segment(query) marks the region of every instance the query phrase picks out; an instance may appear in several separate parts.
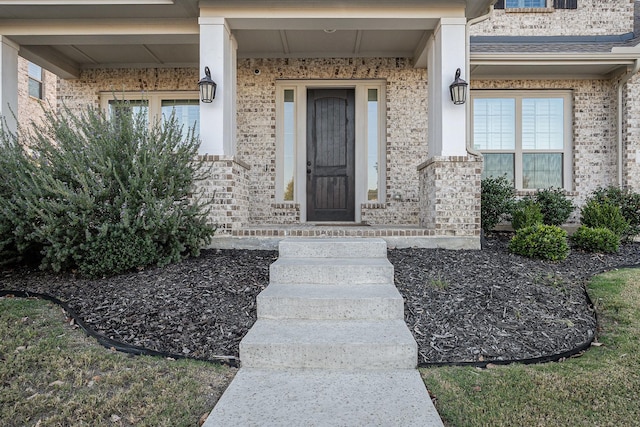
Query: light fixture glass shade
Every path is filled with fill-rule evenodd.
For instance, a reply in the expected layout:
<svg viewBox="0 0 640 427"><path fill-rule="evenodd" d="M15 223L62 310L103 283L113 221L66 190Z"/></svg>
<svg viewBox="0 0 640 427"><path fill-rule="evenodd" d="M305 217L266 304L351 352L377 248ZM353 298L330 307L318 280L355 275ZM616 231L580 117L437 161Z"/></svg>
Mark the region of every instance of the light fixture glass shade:
<svg viewBox="0 0 640 427"><path fill-rule="evenodd" d="M217 85L211 78L210 71L208 65L205 68L205 76L198 82L199 88L201 101L205 103L211 103L215 98L216 93Z"/></svg>
<svg viewBox="0 0 640 427"><path fill-rule="evenodd" d="M454 82L450 86L450 92L452 101L456 105L464 104L466 101L466 95L468 83L460 78L461 71L459 67L456 71L455 78Z"/></svg>

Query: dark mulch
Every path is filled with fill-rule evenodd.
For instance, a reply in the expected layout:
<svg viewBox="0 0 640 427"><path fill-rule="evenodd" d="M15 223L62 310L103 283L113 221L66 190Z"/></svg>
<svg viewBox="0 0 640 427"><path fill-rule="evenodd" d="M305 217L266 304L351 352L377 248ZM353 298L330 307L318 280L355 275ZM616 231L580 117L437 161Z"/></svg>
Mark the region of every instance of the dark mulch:
<svg viewBox="0 0 640 427"><path fill-rule="evenodd" d="M406 301L405 318L419 344L419 362L452 362L526 359L561 353L591 340L596 332L595 314L588 305L583 286L585 280L597 273L619 267L640 264L640 243L625 244L618 254L608 255L584 253L573 250L567 260L556 263L533 260L507 253L505 236L493 236L481 251L452 251L437 249L398 249L389 251L389 259L395 267L395 282ZM69 275L56 275L25 267L0 270L0 289L21 290L48 294L66 302L94 330L112 339L158 351L208 359L224 356L237 356L239 342L254 322L256 314L255 297L268 285L269 265L278 257L275 251L221 250L205 250L200 257L162 268L153 268L100 280L86 280Z"/></svg>

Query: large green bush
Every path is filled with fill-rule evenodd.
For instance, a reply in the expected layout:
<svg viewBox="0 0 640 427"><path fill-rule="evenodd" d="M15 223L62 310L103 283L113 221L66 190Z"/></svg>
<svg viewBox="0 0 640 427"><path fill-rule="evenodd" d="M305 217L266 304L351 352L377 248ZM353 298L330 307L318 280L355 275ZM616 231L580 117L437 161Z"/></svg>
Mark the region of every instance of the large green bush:
<svg viewBox="0 0 640 427"><path fill-rule="evenodd" d="M511 223L514 230L515 230L543 223L543 216L539 205L530 197L525 197L514 204Z"/></svg>
<svg viewBox="0 0 640 427"><path fill-rule="evenodd" d="M547 225L554 225L559 226L565 223L575 209L575 207L571 200L569 200L562 189L549 188L536 191L535 200L539 204L543 217L543 223Z"/></svg>
<svg viewBox="0 0 640 427"><path fill-rule="evenodd" d="M614 253L619 250L620 241L620 237L610 230L606 228L592 228L581 225L571 237L571 239L575 247L586 251L593 252Z"/></svg>
<svg viewBox="0 0 640 427"><path fill-rule="evenodd" d="M512 182L505 176L501 176L496 178L492 177L484 178L481 182L481 227L485 232L489 232L500 222L507 219L509 214L512 210L515 195L515 191Z"/></svg>
<svg viewBox="0 0 640 427"><path fill-rule="evenodd" d="M619 207L623 216L629 223L629 228L626 234L632 236L640 234L640 193L633 192L627 189L623 190L615 186L611 186L606 188L600 188L593 192L591 199L601 203L609 203Z"/></svg>
<svg viewBox="0 0 640 427"><path fill-rule="evenodd" d="M569 250L566 231L557 226L539 224L532 226L519 229L509 243L508 249L512 252L524 256L532 258L552 260L555 261L564 259L568 256Z"/></svg>
<svg viewBox="0 0 640 427"><path fill-rule="evenodd" d="M62 115L46 112L45 125L33 125L32 131L16 136L3 131L0 198L1 250L21 255L36 252L41 256L41 267L56 271L78 268L82 274L92 277L113 274L137 267L153 264L162 265L180 260L184 256L198 254L201 247L209 241L215 229L206 222L208 201L193 197L194 184L205 170L203 164L196 159L199 142L192 128L185 133L174 116L150 127L143 113L134 115L124 102L110 120L97 109L90 108L77 115L65 108Z"/></svg>
<svg viewBox="0 0 640 427"><path fill-rule="evenodd" d="M606 228L610 230L619 237L625 236L629 229L629 223L623 216L619 207L607 201L601 203L594 199L590 199L581 209L581 221L582 225L592 228Z"/></svg>

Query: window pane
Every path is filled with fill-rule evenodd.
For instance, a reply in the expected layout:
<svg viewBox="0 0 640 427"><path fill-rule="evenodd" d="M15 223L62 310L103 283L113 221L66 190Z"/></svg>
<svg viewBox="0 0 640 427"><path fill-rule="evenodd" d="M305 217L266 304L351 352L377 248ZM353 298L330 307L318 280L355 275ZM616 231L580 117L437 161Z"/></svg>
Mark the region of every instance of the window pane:
<svg viewBox="0 0 640 427"><path fill-rule="evenodd" d="M474 148L480 150L515 150L515 99L506 98L502 99L478 98L474 100L474 112L473 116L474 130Z"/></svg>
<svg viewBox="0 0 640 427"><path fill-rule="evenodd" d="M482 175L482 178L492 177L495 178L506 175L507 179L514 183L514 154L505 153L495 154L483 154L484 160L484 167Z"/></svg>
<svg viewBox="0 0 640 427"><path fill-rule="evenodd" d="M36 80L41 81L42 81L42 68L39 66L30 62L28 64L28 76Z"/></svg>
<svg viewBox="0 0 640 427"><path fill-rule="evenodd" d="M195 135L199 136L199 100L195 99L192 100L185 99L181 100L161 100L161 112L163 120L167 120L175 111L175 117L179 125L182 125L182 132L183 136L186 136L188 131L195 126Z"/></svg>
<svg viewBox="0 0 640 427"><path fill-rule="evenodd" d="M505 5L508 8L539 8L546 7L546 0L506 0Z"/></svg>
<svg viewBox="0 0 640 427"><path fill-rule="evenodd" d="M148 101L144 100L128 100L124 101L120 100L109 100L109 111L110 117L113 117L124 114L128 114L136 117L139 113L146 117L147 122L149 115Z"/></svg>
<svg viewBox="0 0 640 427"><path fill-rule="evenodd" d="M42 93L42 83L39 81L29 78L28 83L28 88L29 96L41 99L43 98Z"/></svg>
<svg viewBox="0 0 640 427"><path fill-rule="evenodd" d="M377 201L379 197L378 194L378 182L379 178L378 171L379 147L379 137L378 132L379 126L378 115L379 111L378 94L378 89L368 89L368 98L367 109L368 115L367 120L368 132L367 130L368 140L368 191L368 201Z"/></svg>
<svg viewBox="0 0 640 427"><path fill-rule="evenodd" d="M294 89L288 89L284 91L284 115L283 119L284 131L284 172L283 170L284 198L285 201L294 201L294 183L295 161L295 114Z"/></svg>
<svg viewBox="0 0 640 427"><path fill-rule="evenodd" d="M564 146L564 110L562 98L524 98L522 101L522 143L523 149L538 150L547 150L551 149L562 150Z"/></svg>
<svg viewBox="0 0 640 427"><path fill-rule="evenodd" d="M537 154L525 153L523 156L523 188L528 189L537 189L553 187L558 188L563 188L563 183L562 177L563 173L562 166L563 155L560 153L545 153Z"/></svg>

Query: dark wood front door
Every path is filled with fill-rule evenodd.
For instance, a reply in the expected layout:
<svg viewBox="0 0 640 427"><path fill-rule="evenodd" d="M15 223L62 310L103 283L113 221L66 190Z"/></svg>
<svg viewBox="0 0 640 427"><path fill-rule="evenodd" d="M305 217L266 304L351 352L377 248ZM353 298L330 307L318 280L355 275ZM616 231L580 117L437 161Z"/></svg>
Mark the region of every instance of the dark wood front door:
<svg viewBox="0 0 640 427"><path fill-rule="evenodd" d="M307 97L307 221L354 221L355 205L354 189L355 179L355 89L308 89Z"/></svg>

